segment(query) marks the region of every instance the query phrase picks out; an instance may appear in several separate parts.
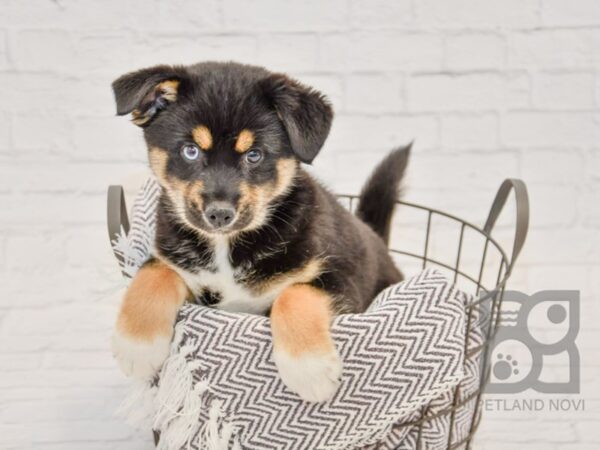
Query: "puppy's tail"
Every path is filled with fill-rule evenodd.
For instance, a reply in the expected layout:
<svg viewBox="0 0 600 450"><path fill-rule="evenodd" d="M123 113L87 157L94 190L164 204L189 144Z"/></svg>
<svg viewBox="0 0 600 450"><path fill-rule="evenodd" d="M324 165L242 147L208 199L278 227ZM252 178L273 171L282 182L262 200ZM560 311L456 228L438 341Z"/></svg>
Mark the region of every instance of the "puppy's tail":
<svg viewBox="0 0 600 450"><path fill-rule="evenodd" d="M359 197L359 203L355 214L376 232L387 244L389 239L391 220L396 202L400 194L400 184L406 169L412 144L393 150L376 168L364 186Z"/></svg>

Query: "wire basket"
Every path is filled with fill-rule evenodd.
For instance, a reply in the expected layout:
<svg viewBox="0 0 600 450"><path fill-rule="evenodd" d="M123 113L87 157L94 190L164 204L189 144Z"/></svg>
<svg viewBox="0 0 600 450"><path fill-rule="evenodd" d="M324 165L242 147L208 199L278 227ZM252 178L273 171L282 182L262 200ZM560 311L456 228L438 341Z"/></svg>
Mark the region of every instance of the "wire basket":
<svg viewBox="0 0 600 450"><path fill-rule="evenodd" d="M468 345L469 332L466 333L465 350L466 358L480 354L480 377L478 387L466 397L460 398L459 391L460 385L453 391L452 406L430 415L428 407L424 409L417 420L402 424L401 427L420 427L416 441L416 449L426 448L421 440L421 431L427 423L444 416L449 420L447 450L471 448L474 435L481 421L481 397L490 376L489 351L497 330L506 285L526 238L529 222L529 205L527 189L523 181L516 179L506 179L501 185L492 204L487 218L482 228L448 213L416 204L403 201L397 201L402 215L411 210L420 211L424 217L424 222L421 226L424 244L421 252L403 249L401 244L397 245L391 244L389 250L393 256L401 256L418 262L421 268L436 267L449 273L455 283L463 282L461 288L471 294L473 300L466 305L467 323L467 330L471 330L477 320L477 326L483 326L483 341L473 348ZM457 240L451 264L430 254L431 241L437 231L433 225L435 217L441 217L457 226ZM516 211L515 231L510 256L492 235L497 220L505 205L511 190L515 193ZM468 230L483 239L483 246L476 264L471 263L469 269L462 264L465 235ZM474 400L474 405L466 435L456 440L453 433L457 411ZM494 257L498 260L497 271L491 282L484 282L486 269L490 270L486 262ZM358 202L358 195L339 195L340 200L352 211ZM486 311L486 318L475 317L477 312Z"/></svg>
<svg viewBox="0 0 600 450"><path fill-rule="evenodd" d="M423 428L435 420L444 419L448 425L447 444L434 446L450 450L471 448L473 437L481 421L480 403L482 394L490 376L489 351L498 327L501 308L506 285L526 238L529 221L529 204L526 186L522 180L508 179L501 184L482 228L443 211L404 201L398 201L400 216L405 215L407 211L418 211L423 217L423 224L417 224L416 229L422 234L423 246L421 251L410 250L392 241L389 250L392 255L418 263L419 268L435 267L448 273L455 283L472 296L466 307L467 322L465 342L465 358L477 358L479 369L475 387L466 394L460 392L461 384L455 388L449 406L435 411L428 406L421 411L418 418L399 426L417 428L414 448L421 450L427 447L421 438ZM515 230L510 257L499 242L491 234L512 190L515 194L516 212ZM120 230L128 231L129 225L122 186L110 186L108 194L108 225L111 242ZM439 228L434 225L436 218L441 218L457 227L456 242L451 245L452 250L446 249L446 256L451 258L451 263L432 254L432 243ZM481 250L467 263L465 256L465 237L467 233L476 234L483 242ZM457 436L453 435L457 414L461 414L463 424L465 411L469 414L466 431ZM338 195L339 199L352 211L358 202L358 195ZM471 345L469 331L475 326L482 330L482 339L475 345ZM488 261L494 257L498 262L496 271L490 278ZM481 311L486 311L482 321ZM451 243L451 239L446 239L446 243ZM406 269L404 263L399 266Z"/></svg>

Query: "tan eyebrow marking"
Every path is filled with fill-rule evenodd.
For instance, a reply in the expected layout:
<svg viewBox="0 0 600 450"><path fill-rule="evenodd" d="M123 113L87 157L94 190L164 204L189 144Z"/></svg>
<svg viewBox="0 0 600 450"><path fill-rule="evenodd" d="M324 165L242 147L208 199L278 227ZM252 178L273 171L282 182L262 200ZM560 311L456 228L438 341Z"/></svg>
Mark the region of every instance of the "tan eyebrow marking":
<svg viewBox="0 0 600 450"><path fill-rule="evenodd" d="M205 150L209 150L212 146L213 142L212 136L210 130L204 125L199 125L193 129L192 134L194 141L199 145L201 149Z"/></svg>
<svg viewBox="0 0 600 450"><path fill-rule="evenodd" d="M243 153L250 149L254 142L254 133L248 129L244 129L239 134L235 144L235 151L239 153Z"/></svg>

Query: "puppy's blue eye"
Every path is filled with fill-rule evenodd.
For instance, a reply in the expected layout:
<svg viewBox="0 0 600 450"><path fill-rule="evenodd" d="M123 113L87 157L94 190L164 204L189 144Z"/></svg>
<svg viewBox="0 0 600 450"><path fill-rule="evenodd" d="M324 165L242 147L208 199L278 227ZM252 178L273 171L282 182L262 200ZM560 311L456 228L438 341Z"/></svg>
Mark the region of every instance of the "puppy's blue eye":
<svg viewBox="0 0 600 450"><path fill-rule="evenodd" d="M263 157L262 152L258 150L250 150L245 154L246 160L250 163L255 164L259 162L260 162Z"/></svg>
<svg viewBox="0 0 600 450"><path fill-rule="evenodd" d="M200 155L200 151L197 146L188 144L189 145L184 145L181 150L181 155L182 153L183 158L189 161L197 161Z"/></svg>

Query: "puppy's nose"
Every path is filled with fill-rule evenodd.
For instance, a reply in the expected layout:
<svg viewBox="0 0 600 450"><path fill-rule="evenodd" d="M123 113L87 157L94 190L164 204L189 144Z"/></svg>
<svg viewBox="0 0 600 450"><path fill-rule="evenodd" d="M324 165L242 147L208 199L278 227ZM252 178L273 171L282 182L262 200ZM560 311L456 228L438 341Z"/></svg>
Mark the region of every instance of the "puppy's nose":
<svg viewBox="0 0 600 450"><path fill-rule="evenodd" d="M228 203L215 203L208 206L204 213L205 218L209 224L215 228L220 228L224 227L228 225L232 222L235 217L235 210L233 206Z"/></svg>

